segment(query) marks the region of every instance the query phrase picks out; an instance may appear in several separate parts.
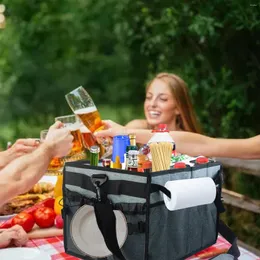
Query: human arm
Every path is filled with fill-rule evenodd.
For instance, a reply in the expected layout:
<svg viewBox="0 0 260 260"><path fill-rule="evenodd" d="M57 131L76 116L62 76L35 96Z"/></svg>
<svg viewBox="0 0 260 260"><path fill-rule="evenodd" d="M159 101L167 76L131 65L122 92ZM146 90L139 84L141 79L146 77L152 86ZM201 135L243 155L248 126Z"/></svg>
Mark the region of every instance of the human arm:
<svg viewBox="0 0 260 260"><path fill-rule="evenodd" d="M193 156L202 155L210 157L225 157L247 159L255 159L260 158L260 135L251 138L243 139L233 139L213 138L199 134L189 132L181 131L171 131L170 133L176 144L176 150L181 153L186 154ZM108 136L112 137L119 134L125 134L136 133L136 141L143 144L147 143L153 135L150 130L140 129L129 129L109 120L103 122L106 124L108 129L95 133L96 137L104 137Z"/></svg>
<svg viewBox="0 0 260 260"><path fill-rule="evenodd" d="M129 122L125 125L126 128L131 129L147 129L147 121L145 120L140 119L137 119L133 120Z"/></svg>
<svg viewBox="0 0 260 260"><path fill-rule="evenodd" d="M68 154L72 147L72 142L73 138L70 132L67 128L59 128L63 125L59 122L56 122L50 129L47 136L45 141L33 152L18 158L10 163L3 169L0 172L0 206L2 205L12 198L27 191L36 183L37 183L46 171L51 160L54 156L60 157L64 156Z"/></svg>
<svg viewBox="0 0 260 260"><path fill-rule="evenodd" d="M7 165L13 160L21 156L32 152L39 146L39 141L36 139L29 138L25 139L19 139L8 149L4 151L0 152L0 169L4 168Z"/></svg>

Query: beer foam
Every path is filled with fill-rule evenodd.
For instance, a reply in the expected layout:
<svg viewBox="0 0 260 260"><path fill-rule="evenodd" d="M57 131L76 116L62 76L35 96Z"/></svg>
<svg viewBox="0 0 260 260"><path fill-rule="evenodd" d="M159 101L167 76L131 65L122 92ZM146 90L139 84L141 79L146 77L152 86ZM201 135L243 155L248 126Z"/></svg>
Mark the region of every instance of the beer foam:
<svg viewBox="0 0 260 260"><path fill-rule="evenodd" d="M76 110L73 112L78 115L91 113L97 111L97 110L96 106L94 106L90 107Z"/></svg>
<svg viewBox="0 0 260 260"><path fill-rule="evenodd" d="M87 127L83 125L83 126L80 127L81 134L82 133L90 133L90 131Z"/></svg>
<svg viewBox="0 0 260 260"><path fill-rule="evenodd" d="M66 127L71 131L75 131L80 129L80 124L78 123L74 123L72 124L65 124L65 128Z"/></svg>

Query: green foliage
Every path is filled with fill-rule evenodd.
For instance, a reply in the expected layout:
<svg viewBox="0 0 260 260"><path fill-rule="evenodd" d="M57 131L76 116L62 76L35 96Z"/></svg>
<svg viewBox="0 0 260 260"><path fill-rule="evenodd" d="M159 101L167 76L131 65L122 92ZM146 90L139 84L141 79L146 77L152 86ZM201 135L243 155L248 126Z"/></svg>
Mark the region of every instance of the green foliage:
<svg viewBox="0 0 260 260"><path fill-rule="evenodd" d="M244 241L242 242L246 241L246 243L259 250L260 248L260 215L258 214L253 213L233 207L225 205L226 211L221 217L226 224L231 228L234 233L238 235L239 240Z"/></svg>
<svg viewBox="0 0 260 260"><path fill-rule="evenodd" d="M234 137L247 137L260 132L260 124L256 120L260 106L256 98L259 94L260 50L260 31L259 8L252 6L245 1L225 1L203 2L196 0L186 2L159 0L150 1L144 0L132 1L128 0L116 1L73 0L40 2L35 0L4 0L7 7L7 28L0 33L0 96L1 102L0 113L3 124L20 121L30 123L29 135L33 129L50 123L49 116L71 113L63 96L78 85L83 85L89 92L98 106L109 104L114 107L134 106L130 109L133 117L139 117L144 96L144 87L147 81L159 72L166 71L179 74L188 84L197 113L206 133L213 136ZM20 127L15 128L14 139L23 133ZM112 111L106 116L113 117Z"/></svg>
<svg viewBox="0 0 260 260"><path fill-rule="evenodd" d="M112 119L123 124L132 119L143 117L142 107L146 82L160 72L166 71L178 74L187 82L198 116L206 134L221 137L247 137L260 133L260 122L257 117L260 110L259 94L260 76L260 7L252 5L246 0L228 1L220 0L206 1L192 0L188 1L164 0L71 0L57 1L17 0L2 0L7 7L6 14L7 20L6 29L0 31L0 105L1 129L0 142L4 148L6 142L21 137L38 137L40 130L45 129L53 122L55 116L71 113L64 97L66 93L80 85L84 86L93 98L104 119ZM258 181L251 185L252 179L238 175L231 182L235 190L259 198ZM259 247L259 233L255 244ZM244 230L242 236L251 233ZM259 232L259 224L255 230Z"/></svg>

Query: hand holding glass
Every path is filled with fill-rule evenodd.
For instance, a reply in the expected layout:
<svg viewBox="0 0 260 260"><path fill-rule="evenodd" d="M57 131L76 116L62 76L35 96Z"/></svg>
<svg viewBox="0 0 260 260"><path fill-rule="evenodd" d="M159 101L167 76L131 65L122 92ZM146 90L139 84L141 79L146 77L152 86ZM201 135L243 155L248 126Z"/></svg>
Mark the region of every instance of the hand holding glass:
<svg viewBox="0 0 260 260"><path fill-rule="evenodd" d="M63 164L63 160L62 162L61 158L55 157L53 157L48 167L47 173L45 174L50 175L58 175L62 173ZM40 138L41 142L44 142L48 133L48 130L42 130L40 133Z"/></svg>
<svg viewBox="0 0 260 260"><path fill-rule="evenodd" d="M73 146L71 151L68 156L64 157L65 161L71 160L69 161L71 161L79 159L84 159L85 154L84 153L84 149L83 142L80 130L80 125L81 123L79 119L74 115L67 115L65 116L56 117L54 122L58 121L62 122L65 128L66 126L70 131L73 137L74 137L73 142Z"/></svg>

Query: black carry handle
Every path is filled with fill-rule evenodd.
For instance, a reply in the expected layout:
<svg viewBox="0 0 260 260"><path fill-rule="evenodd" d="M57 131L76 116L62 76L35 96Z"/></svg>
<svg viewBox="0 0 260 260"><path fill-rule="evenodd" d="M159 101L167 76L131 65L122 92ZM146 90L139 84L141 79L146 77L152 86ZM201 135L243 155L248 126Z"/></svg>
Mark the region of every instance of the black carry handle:
<svg viewBox="0 0 260 260"><path fill-rule="evenodd" d="M97 222L99 228L103 236L105 243L107 247L111 252L114 255L120 260L126 260L122 253L118 244L118 242L116 232L116 218L114 213L113 208L110 202L107 198L106 193L105 195L102 191L102 184L106 182L108 178L105 174L100 175L98 174L96 175L92 175L92 180L93 184L96 188L97 194L97 199L94 203L94 209Z"/></svg>
<svg viewBox="0 0 260 260"><path fill-rule="evenodd" d="M237 243L237 238L235 234L233 232L223 221L219 219L219 222L218 231L221 235L223 237L231 244L231 246L228 251L227 254L233 255L234 259L238 259L239 255L240 257L240 252ZM213 258L212 259L219 257L217 256ZM221 255L222 254L218 255L221 256Z"/></svg>
<svg viewBox="0 0 260 260"><path fill-rule="evenodd" d="M171 193L168 189L161 185L157 184L151 184L151 193L160 191L166 195L170 200L171 198Z"/></svg>

